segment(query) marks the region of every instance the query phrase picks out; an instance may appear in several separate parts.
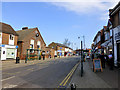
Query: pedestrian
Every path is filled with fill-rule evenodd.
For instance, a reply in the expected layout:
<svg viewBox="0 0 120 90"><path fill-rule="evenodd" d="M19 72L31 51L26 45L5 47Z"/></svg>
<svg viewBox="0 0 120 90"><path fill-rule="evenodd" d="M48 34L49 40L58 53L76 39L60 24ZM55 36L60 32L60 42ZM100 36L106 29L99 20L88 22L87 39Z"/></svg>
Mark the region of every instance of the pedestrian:
<svg viewBox="0 0 120 90"><path fill-rule="evenodd" d="M109 58L109 60L110 70L113 70L114 65L114 61L112 52L110 52L108 56Z"/></svg>
<svg viewBox="0 0 120 90"><path fill-rule="evenodd" d="M102 51L102 53L99 57L101 60L102 68L105 68L105 62L104 53Z"/></svg>
<svg viewBox="0 0 120 90"><path fill-rule="evenodd" d="M104 55L105 61L109 66L108 58L109 59L108 55Z"/></svg>
<svg viewBox="0 0 120 90"><path fill-rule="evenodd" d="M94 58L94 54L92 52L92 62Z"/></svg>

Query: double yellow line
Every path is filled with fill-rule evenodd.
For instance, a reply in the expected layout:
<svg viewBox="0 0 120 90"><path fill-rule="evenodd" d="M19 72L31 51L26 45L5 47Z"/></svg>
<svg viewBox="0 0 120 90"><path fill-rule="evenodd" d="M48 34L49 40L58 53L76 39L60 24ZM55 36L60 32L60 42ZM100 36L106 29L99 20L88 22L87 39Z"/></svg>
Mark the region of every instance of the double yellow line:
<svg viewBox="0 0 120 90"><path fill-rule="evenodd" d="M65 78L59 85L58 88L62 87L66 87L65 86L73 74L79 64L79 61L72 69L70 72Z"/></svg>

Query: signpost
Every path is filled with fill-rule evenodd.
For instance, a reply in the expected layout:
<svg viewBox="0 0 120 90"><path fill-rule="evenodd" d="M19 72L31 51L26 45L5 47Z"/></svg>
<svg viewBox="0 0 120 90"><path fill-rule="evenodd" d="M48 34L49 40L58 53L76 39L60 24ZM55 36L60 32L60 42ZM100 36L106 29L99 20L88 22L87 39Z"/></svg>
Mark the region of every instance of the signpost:
<svg viewBox="0 0 120 90"><path fill-rule="evenodd" d="M102 69L101 60L99 59L93 59L93 71L96 72L96 70L100 70L102 73L103 70Z"/></svg>

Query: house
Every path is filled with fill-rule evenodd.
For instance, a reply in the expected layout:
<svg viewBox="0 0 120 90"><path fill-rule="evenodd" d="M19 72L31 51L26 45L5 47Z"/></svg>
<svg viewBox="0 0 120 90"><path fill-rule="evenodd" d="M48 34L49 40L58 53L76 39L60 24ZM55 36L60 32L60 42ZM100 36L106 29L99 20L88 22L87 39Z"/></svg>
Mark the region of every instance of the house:
<svg viewBox="0 0 120 90"><path fill-rule="evenodd" d="M104 54L108 55L109 53L113 51L112 48L113 48L112 43L112 33L111 22L109 18L107 26L105 26L103 27L104 37L104 43L101 44L102 49L103 47Z"/></svg>
<svg viewBox="0 0 120 90"><path fill-rule="evenodd" d="M57 56L62 56L71 55L73 50L71 48L59 43L57 43L53 42L49 44L48 47L55 49L55 51L54 55Z"/></svg>
<svg viewBox="0 0 120 90"><path fill-rule="evenodd" d="M46 58L54 58L55 50L55 49L49 47L45 47L45 52Z"/></svg>
<svg viewBox="0 0 120 90"><path fill-rule="evenodd" d="M12 59L16 59L17 53L17 47L18 49L17 43L18 35L13 28L9 25L5 23L0 22L0 60Z"/></svg>
<svg viewBox="0 0 120 90"><path fill-rule="evenodd" d="M46 46L45 42L44 42L43 38L40 33L37 27L35 28L33 28L23 27L22 30L20 30L16 31L18 35L19 35L17 45L18 43L18 55L20 58L21 59L25 59L27 54L31 55L31 54L37 57L39 54L40 56L40 51L37 51L39 50L44 51ZM27 51L28 48L28 53ZM34 50L35 48L36 50Z"/></svg>
<svg viewBox="0 0 120 90"><path fill-rule="evenodd" d="M114 66L120 67L120 0L117 5L112 9L108 10L111 12L109 12L109 16L111 20L113 33L113 50L114 62Z"/></svg>
<svg viewBox="0 0 120 90"><path fill-rule="evenodd" d="M101 54L103 50L102 49L101 44L104 43L104 36L103 29L99 31L98 32L95 37L93 41L94 43L93 47L94 46L93 52L99 54Z"/></svg>

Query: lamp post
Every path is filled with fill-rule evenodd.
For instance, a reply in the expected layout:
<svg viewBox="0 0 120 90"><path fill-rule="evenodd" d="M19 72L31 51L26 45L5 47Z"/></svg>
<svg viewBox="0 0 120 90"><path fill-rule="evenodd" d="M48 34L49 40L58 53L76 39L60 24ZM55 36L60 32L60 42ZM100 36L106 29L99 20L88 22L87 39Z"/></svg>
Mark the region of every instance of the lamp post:
<svg viewBox="0 0 120 90"><path fill-rule="evenodd" d="M80 37L77 38L80 39ZM80 56L80 51L79 54ZM78 50L79 50L79 49L78 48Z"/></svg>
<svg viewBox="0 0 120 90"><path fill-rule="evenodd" d="M82 43L82 39L81 41L81 78L83 75L83 54ZM77 38L80 39L80 37Z"/></svg>

